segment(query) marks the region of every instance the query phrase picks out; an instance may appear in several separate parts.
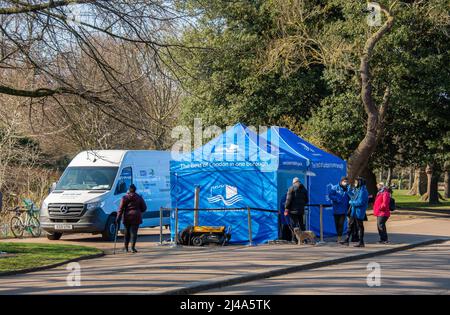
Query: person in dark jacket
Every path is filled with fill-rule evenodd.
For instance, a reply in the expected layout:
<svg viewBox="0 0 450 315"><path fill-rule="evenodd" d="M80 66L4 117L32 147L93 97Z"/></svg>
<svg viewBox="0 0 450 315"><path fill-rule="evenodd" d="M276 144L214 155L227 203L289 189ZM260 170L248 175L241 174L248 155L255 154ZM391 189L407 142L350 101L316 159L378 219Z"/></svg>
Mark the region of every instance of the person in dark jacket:
<svg viewBox="0 0 450 315"><path fill-rule="evenodd" d="M129 244L131 240L132 246L132 252L136 253L137 251L135 247L137 239L139 226L142 222L142 213L146 211L147 207L145 202L143 198L136 193L136 186L133 184L131 184L128 192L122 199L119 208L118 215L116 219L117 224L123 216L123 223L125 227L124 249L127 253L129 250Z"/></svg>
<svg viewBox="0 0 450 315"><path fill-rule="evenodd" d="M345 176L341 178L339 185L332 186L328 193L328 198L332 201L333 211L334 218L337 236L337 242L341 243L344 229L344 226L349 206L349 197L347 193L348 189L348 178Z"/></svg>
<svg viewBox="0 0 450 315"><path fill-rule="evenodd" d="M300 241L301 231L305 231L305 226L303 220L304 213L304 209L305 205L309 202L308 197L308 192L304 186L296 176L293 180L293 184L288 190L286 197L285 211L284 215L289 217L290 224L297 239L300 245Z"/></svg>
<svg viewBox="0 0 450 315"><path fill-rule="evenodd" d="M280 204L279 214L280 224L280 239L283 240L290 241L288 242L293 241L293 236L291 230L289 226L289 217L284 215L284 212L286 200L286 195L283 195Z"/></svg>
<svg viewBox="0 0 450 315"><path fill-rule="evenodd" d="M354 247L364 247L364 225L363 223L366 218L366 212L368 205L368 192L365 184L365 180L361 177L355 178L354 189L349 189L348 193L350 198L349 205L350 203L350 215L348 233L346 240L342 243L345 245L349 245L349 241L352 234L355 229L359 232L359 243Z"/></svg>

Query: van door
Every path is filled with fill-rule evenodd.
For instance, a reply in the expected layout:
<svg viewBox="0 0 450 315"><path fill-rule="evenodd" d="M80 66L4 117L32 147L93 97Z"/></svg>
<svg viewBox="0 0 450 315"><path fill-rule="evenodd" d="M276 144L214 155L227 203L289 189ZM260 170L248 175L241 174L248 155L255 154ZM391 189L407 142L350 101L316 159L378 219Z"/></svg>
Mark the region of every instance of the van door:
<svg viewBox="0 0 450 315"><path fill-rule="evenodd" d="M133 173L131 165L123 168L121 172L117 181L114 193L114 206L116 211L119 207L121 200L122 196L127 192L130 186L133 182Z"/></svg>
<svg viewBox="0 0 450 315"><path fill-rule="evenodd" d="M118 195L126 193L133 182L133 175L132 168L133 167L129 166L123 168L119 177L119 179L116 186L115 195Z"/></svg>

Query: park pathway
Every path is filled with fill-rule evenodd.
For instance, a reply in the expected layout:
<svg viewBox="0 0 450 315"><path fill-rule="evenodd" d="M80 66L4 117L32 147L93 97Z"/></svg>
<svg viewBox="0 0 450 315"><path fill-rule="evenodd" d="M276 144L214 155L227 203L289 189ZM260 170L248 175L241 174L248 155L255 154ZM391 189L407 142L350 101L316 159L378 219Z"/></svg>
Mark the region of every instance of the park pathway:
<svg viewBox="0 0 450 315"><path fill-rule="evenodd" d="M241 246L192 248L157 246L155 241L141 243L141 252L137 254L126 254L108 255L104 257L80 262L81 270L81 286L75 287L68 286L66 280L69 273L64 266L40 272L4 277L0 277L0 294L69 294L73 293L102 294L115 293L158 294L199 284L224 280L245 275L264 272L289 266L296 266L328 259L340 258L367 252L372 252L425 240L450 237L450 220L446 218L405 218L393 219L388 226L391 233L392 245L374 245L377 238L375 223L372 217L367 225L368 234L367 238L368 246L363 249L339 246L331 241L322 246L268 245L251 247ZM83 244L82 240L65 241L71 243ZM88 240L84 245L94 246L95 242ZM100 242L100 247L107 246ZM344 265L329 268L340 268Z"/></svg>

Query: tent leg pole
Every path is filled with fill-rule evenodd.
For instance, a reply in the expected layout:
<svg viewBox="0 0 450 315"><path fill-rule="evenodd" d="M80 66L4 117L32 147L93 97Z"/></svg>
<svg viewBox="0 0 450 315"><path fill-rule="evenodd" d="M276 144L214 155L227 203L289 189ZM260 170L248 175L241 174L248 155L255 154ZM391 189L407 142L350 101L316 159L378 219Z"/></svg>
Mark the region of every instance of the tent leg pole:
<svg viewBox="0 0 450 315"><path fill-rule="evenodd" d="M178 208L175 208L175 246L178 246L179 241L178 238Z"/></svg>
<svg viewBox="0 0 450 315"><path fill-rule="evenodd" d="M249 246L253 246L252 235L252 230L251 215L251 211L249 207L247 207L248 221L248 226L249 242Z"/></svg>
<svg viewBox="0 0 450 315"><path fill-rule="evenodd" d="M160 232L160 245L162 245L163 241L162 231L163 227L162 229L163 221L163 209L164 208L160 207L160 230L159 228Z"/></svg>
<svg viewBox="0 0 450 315"><path fill-rule="evenodd" d="M320 208L320 239L319 244L325 244L323 234L323 206L321 203Z"/></svg>
<svg viewBox="0 0 450 315"><path fill-rule="evenodd" d="M199 224L199 214L198 210L199 206L199 198L200 186L196 186L195 188L194 195L194 226L198 226Z"/></svg>

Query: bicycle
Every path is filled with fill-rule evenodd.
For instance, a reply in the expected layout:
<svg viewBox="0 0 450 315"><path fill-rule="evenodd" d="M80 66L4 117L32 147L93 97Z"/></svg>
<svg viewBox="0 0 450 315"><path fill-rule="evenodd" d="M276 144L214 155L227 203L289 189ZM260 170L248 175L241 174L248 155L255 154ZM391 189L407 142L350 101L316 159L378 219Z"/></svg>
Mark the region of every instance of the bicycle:
<svg viewBox="0 0 450 315"><path fill-rule="evenodd" d="M38 237L41 235L40 222L38 216L39 209L36 210L34 205L31 201L27 200L23 200L25 205L25 209L23 209L19 206L9 211L14 211L15 215L11 218L10 223L10 228L13 235L17 238L21 238L26 230L29 233L34 237ZM23 218L23 213L25 213L25 218Z"/></svg>

